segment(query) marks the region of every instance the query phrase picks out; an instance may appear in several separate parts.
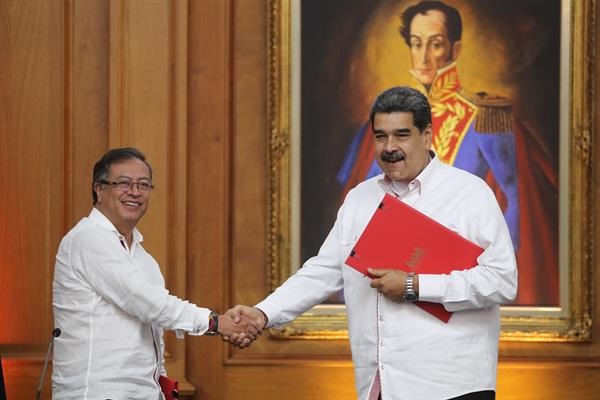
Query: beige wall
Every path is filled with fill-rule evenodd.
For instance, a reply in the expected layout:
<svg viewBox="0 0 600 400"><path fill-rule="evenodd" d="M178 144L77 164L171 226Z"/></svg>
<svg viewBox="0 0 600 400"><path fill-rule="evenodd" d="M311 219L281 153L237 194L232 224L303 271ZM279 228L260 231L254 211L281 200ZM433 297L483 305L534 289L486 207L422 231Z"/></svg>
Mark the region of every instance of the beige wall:
<svg viewBox="0 0 600 400"><path fill-rule="evenodd" d="M28 0L0 3L0 50L3 61L0 65L0 283L0 346L10 399L33 398L52 326L51 287L55 251L63 234L91 208L90 179L93 163L109 147L132 145L144 150L155 169L156 184L150 211L140 227L147 239L145 245L161 264L170 291L203 306L223 311L235 303L254 303L266 295L267 113L267 9L265 0L124 0ZM290 341L261 338L251 349L238 350L221 343L217 338L197 337L179 341L167 334L169 372L179 378L188 394L196 390L195 399L250 399L291 398L354 398L352 370L346 341ZM594 324L591 343L502 343L498 387L499 399L596 398L600 390L600 324ZM594 244L600 243L600 230L595 227ZM595 272L593 285L600 287L600 273ZM595 310L600 309L600 295L594 297ZM592 135L595 142L600 138L597 127ZM600 216L600 204L596 202L594 213ZM49 397L48 378L44 394ZM593 320L600 321L597 310Z"/></svg>

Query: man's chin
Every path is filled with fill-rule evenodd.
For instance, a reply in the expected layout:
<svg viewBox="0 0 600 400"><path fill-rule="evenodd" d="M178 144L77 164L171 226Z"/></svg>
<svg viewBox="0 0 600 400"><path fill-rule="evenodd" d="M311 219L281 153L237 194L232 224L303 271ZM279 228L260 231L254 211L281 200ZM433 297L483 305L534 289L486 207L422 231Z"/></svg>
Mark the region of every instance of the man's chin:
<svg viewBox="0 0 600 400"><path fill-rule="evenodd" d="M388 170L384 170L384 174L390 179L394 181L406 181L407 177L406 173L396 170L386 169Z"/></svg>
<svg viewBox="0 0 600 400"><path fill-rule="evenodd" d="M138 208L140 209L132 210L126 210L123 214L123 218L131 222L132 221L136 222L140 220L147 210L143 208Z"/></svg>
<svg viewBox="0 0 600 400"><path fill-rule="evenodd" d="M421 84L425 86L429 86L433 83L434 77L429 75L425 76L419 74L417 77L417 79Z"/></svg>

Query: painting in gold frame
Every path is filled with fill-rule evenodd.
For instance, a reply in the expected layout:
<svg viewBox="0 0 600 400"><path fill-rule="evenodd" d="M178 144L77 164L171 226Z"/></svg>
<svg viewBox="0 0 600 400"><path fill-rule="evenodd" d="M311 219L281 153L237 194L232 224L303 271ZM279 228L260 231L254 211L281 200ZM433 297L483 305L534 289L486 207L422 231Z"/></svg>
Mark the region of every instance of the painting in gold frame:
<svg viewBox="0 0 600 400"><path fill-rule="evenodd" d="M593 187L591 183L594 152L591 137L594 125L594 60L592 56L595 42L594 26L595 1L581 2L556 0L561 21L555 28L560 30L560 50L556 62L559 73L556 84L560 94L557 103L558 120L557 125L557 179L559 186L557 197L557 254L559 284L557 304L531 304L502 307L502 339L528 341L589 341L591 330L591 269L592 261L591 242L593 223L591 204ZM301 84L302 55L300 42L302 23L300 1L270 0L268 4L269 9L268 52L268 109L269 131L268 261L267 272L269 289L274 289L300 266L301 250L300 224L302 159L308 150L302 149L301 106L307 99L302 99ZM348 337L344 304L323 304L315 307L281 330L272 330L271 334L277 338L304 339L338 339ZM469 1L448 0L459 7ZM388 5L395 2L383 0L379 4ZM398 0L399 4L415 2ZM324 60L313 60L321 65ZM520 269L529 267L519 264ZM340 13L337 18L344 19Z"/></svg>

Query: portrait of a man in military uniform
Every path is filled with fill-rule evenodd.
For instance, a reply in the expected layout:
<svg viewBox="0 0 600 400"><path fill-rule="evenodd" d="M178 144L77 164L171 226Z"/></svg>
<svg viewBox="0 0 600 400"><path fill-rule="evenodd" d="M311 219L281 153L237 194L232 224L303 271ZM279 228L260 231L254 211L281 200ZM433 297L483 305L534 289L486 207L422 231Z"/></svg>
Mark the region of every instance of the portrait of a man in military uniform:
<svg viewBox="0 0 600 400"><path fill-rule="evenodd" d="M423 1L406 9L402 14L402 25L400 32L410 51L412 65L413 85L427 95L432 106L433 126L432 147L441 160L484 178L491 172L506 200L505 215L515 250L519 248L519 215L515 142L512 130L512 117L509 100L482 92L476 94L468 92L462 87L456 62L462 49L462 22L458 10L440 1ZM382 172L374 161L361 167L351 160L352 153L340 172L340 179L347 191L361 181ZM358 151L372 151L368 126L364 126L362 147L369 147Z"/></svg>
<svg viewBox="0 0 600 400"><path fill-rule="evenodd" d="M460 67L464 51L469 45L463 34L465 22L461 14L461 4L470 11L470 15L477 15L477 8L468 1L399 1L396 9L390 1L380 1L381 7L398 12L388 18L395 20L397 40L403 42L404 48L395 57L409 59L408 81L389 80L390 84L408 84L423 92L432 104L433 128L432 147L441 161L468 171L486 180L494 190L503 210L518 261L520 275L518 305L557 305L559 291L557 254L558 228L557 156L552 155L558 135L558 122L554 132L531 123L522 97L518 96L514 105L512 97L487 89L485 80L479 87L463 87L462 77L469 78L474 70ZM336 133L345 137L335 143L342 155L335 158L335 180L328 176L326 184L336 184L339 190L338 202L356 184L382 172L373 158L373 140L369 124L365 120L353 130L347 124ZM349 40L337 43L342 47L332 54L339 60L328 70L330 80L335 79L333 69L340 70L341 60L346 60L351 78L340 81L336 90L350 93L352 84L359 86L371 78L363 71L359 77L356 58L342 56L352 45ZM546 22L556 23L560 1L544 3L555 15L548 22L543 15L528 16L528 12L541 5L538 1L530 1L530 5L519 10L519 18L514 20L514 30L534 29ZM339 26L347 32L367 30L371 11L363 5L357 5L365 18L348 19ZM488 66L493 77L497 47L493 41L489 47L490 54L480 54L480 65ZM303 108L303 136L313 131L309 107ZM373 43L379 39L372 33L364 42L363 53L375 53ZM527 42L524 38L519 54L527 54L527 46L540 45L539 40ZM315 192L303 182L303 202L309 196L314 198ZM319 147L303 139L303 155L313 147L318 153ZM558 74L558 49L553 49L556 65L546 65ZM503 27L495 29L501 33L512 21L505 14ZM558 103L558 92L548 92L555 97L555 101L546 102L546 108ZM305 90L302 96L304 105L310 103ZM523 65L514 65L513 71L518 74ZM308 3L302 10L310 12L312 7ZM483 10L485 1L476 4ZM477 69L479 74L485 76L485 70ZM371 64L377 68L377 61L372 59ZM319 97L322 87L314 92ZM344 113L352 107L347 105ZM541 96L549 95L540 91Z"/></svg>

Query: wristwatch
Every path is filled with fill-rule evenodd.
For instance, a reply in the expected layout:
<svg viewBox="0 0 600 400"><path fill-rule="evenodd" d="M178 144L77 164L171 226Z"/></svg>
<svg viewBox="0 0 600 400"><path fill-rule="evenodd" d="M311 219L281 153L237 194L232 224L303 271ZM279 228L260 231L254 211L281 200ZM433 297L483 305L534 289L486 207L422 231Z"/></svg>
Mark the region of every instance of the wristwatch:
<svg viewBox="0 0 600 400"><path fill-rule="evenodd" d="M219 335L218 328L219 316L216 312L212 311L211 311L209 315L209 327L207 331L206 330L205 335L210 336L214 336Z"/></svg>
<svg viewBox="0 0 600 400"><path fill-rule="evenodd" d="M406 302L410 302L410 303L414 302L418 300L418 296L415 290L414 285L414 272L409 272L406 277L405 287L405 291L403 295L403 300Z"/></svg>

